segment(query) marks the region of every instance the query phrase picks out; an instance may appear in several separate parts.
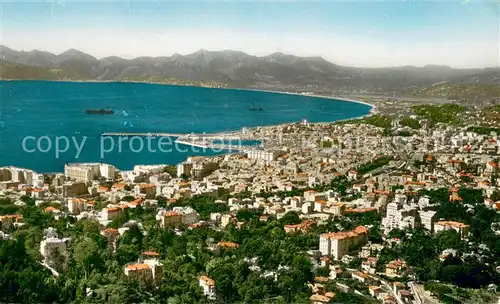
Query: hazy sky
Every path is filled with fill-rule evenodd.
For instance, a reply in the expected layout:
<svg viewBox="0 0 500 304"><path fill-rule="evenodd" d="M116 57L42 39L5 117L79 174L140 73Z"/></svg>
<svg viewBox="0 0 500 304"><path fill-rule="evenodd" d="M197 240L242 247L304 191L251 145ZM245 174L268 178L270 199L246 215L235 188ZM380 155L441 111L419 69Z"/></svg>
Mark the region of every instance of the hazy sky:
<svg viewBox="0 0 500 304"><path fill-rule="evenodd" d="M337 64L374 67L385 66L441 64L457 67L500 66L500 3L473 0L429 2L421 1L325 1L309 3L304 2L262 1L204 1L200 2L178 1L85 1L13 1L3 0L1 7L1 29L0 44L19 50L39 49L59 53L71 48L82 50L99 58L114 55L129 58L140 56L166 56L176 53L187 54L200 49L215 50L230 49L239 50L255 55L266 55L277 51L302 56L320 56Z"/></svg>

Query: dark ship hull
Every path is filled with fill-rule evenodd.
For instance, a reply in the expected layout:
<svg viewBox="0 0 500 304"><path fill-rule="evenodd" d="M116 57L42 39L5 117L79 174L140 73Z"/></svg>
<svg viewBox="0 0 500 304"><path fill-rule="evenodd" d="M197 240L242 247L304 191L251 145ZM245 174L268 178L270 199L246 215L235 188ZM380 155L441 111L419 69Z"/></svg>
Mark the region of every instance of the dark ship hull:
<svg viewBox="0 0 500 304"><path fill-rule="evenodd" d="M113 114L114 112L113 110L101 109L88 109L87 111L86 109L86 114L95 114L106 115Z"/></svg>

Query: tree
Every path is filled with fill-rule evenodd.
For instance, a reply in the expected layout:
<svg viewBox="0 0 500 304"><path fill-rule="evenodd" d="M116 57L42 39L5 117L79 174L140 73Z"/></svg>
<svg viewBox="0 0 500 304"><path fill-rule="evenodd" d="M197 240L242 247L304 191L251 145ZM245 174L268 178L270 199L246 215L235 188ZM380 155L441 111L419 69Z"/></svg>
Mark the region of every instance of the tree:
<svg viewBox="0 0 500 304"><path fill-rule="evenodd" d="M299 224L301 221L297 212L293 211L288 211L280 220L281 224L284 225L295 224Z"/></svg>
<svg viewBox="0 0 500 304"><path fill-rule="evenodd" d="M168 173L169 175L173 177L177 177L177 167L173 165L167 165L166 167L165 165L163 172Z"/></svg>
<svg viewBox="0 0 500 304"><path fill-rule="evenodd" d="M430 283L430 282L424 284L424 289L429 291L435 296L440 299L441 299L447 294L451 294L452 292L451 288L447 287L446 285L435 283Z"/></svg>
<svg viewBox="0 0 500 304"><path fill-rule="evenodd" d="M102 262L99 255L99 249L96 242L88 237L84 237L74 245L74 258L77 263L83 266L86 279L88 274L92 269L100 266Z"/></svg>
<svg viewBox="0 0 500 304"><path fill-rule="evenodd" d="M388 235L388 238L394 239L395 238L401 239L406 235L404 231L400 229L396 228L395 228L391 230Z"/></svg>
<svg viewBox="0 0 500 304"><path fill-rule="evenodd" d="M436 235L437 243L439 247L439 250L450 249L460 249L461 247L461 238L459 234L454 230L446 230L448 231L443 231Z"/></svg>
<svg viewBox="0 0 500 304"><path fill-rule="evenodd" d="M132 245L126 244L124 245L120 245L117 249L116 254L116 258L120 265L124 265L128 263L136 261L139 257L140 253L137 245Z"/></svg>

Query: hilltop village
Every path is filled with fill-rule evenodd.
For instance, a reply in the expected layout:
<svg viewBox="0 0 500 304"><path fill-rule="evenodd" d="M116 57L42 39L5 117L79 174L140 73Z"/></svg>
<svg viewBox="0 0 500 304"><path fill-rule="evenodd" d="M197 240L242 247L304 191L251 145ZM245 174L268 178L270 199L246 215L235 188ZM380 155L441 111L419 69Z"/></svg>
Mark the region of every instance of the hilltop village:
<svg viewBox="0 0 500 304"><path fill-rule="evenodd" d="M496 117L484 112L472 113L458 105L418 106L407 116L374 114L358 120L318 124L300 123L244 129L245 136L261 140L261 144L238 152L209 157L193 156L178 165L137 165L131 170L121 171L108 163L68 163L61 174L41 174L28 169L5 167L0 169L0 257L7 266L0 270L2 301L21 302L202 303L479 303L498 303L500 275L500 132ZM492 107L481 111L496 112L498 108Z"/></svg>

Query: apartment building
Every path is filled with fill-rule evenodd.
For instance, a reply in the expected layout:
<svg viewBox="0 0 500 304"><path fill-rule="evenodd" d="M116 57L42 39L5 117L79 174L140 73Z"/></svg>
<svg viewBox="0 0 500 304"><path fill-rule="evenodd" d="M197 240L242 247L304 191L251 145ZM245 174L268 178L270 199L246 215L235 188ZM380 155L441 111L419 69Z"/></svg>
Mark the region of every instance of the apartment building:
<svg viewBox="0 0 500 304"><path fill-rule="evenodd" d="M454 221L438 221L434 223L434 232L437 233L448 230L453 229L459 234L461 238L467 238L469 229L469 225Z"/></svg>
<svg viewBox="0 0 500 304"><path fill-rule="evenodd" d="M177 227L183 225L190 225L199 222L199 215L195 210L190 207L174 207L173 210L169 211L162 209L157 212L156 218L160 223L161 227Z"/></svg>
<svg viewBox="0 0 500 304"><path fill-rule="evenodd" d="M114 180L116 175L116 169L113 165L98 163L75 163L73 164L66 164L64 168L64 174L67 178L78 181L89 182L99 177L102 177L108 180Z"/></svg>
<svg viewBox="0 0 500 304"><path fill-rule="evenodd" d="M80 214L81 212L86 211L87 207L87 202L85 199L77 198L70 198L72 199L68 199L67 205L68 207L68 211L73 214L76 215Z"/></svg>
<svg viewBox="0 0 500 304"><path fill-rule="evenodd" d="M272 161L276 160L279 154L277 152L271 151L262 150L256 149L252 149L254 150L250 150L246 151L247 157L250 159L261 160L268 161Z"/></svg>
<svg viewBox="0 0 500 304"><path fill-rule="evenodd" d="M125 275L129 277L142 283L148 283L159 284L163 277L164 270L164 266L159 260L159 254L152 252L144 252L138 262L126 265L124 269Z"/></svg>
<svg viewBox="0 0 500 304"><path fill-rule="evenodd" d="M434 231L434 227L435 215L437 212L435 211L429 210L431 211L419 211L419 213L421 224L422 227L432 232Z"/></svg>
<svg viewBox="0 0 500 304"><path fill-rule="evenodd" d="M96 175L98 169L98 165L94 165L72 164L68 164L70 165L65 165L64 169L64 173L67 178L78 181L89 182L93 180L95 175Z"/></svg>
<svg viewBox="0 0 500 304"><path fill-rule="evenodd" d="M361 226L357 226L354 230L347 232L337 232L327 233L320 235L319 242L320 251L322 255L330 256L337 260L341 259L344 255L348 254L351 249L355 247L363 245L367 242L367 238L368 228Z"/></svg>

